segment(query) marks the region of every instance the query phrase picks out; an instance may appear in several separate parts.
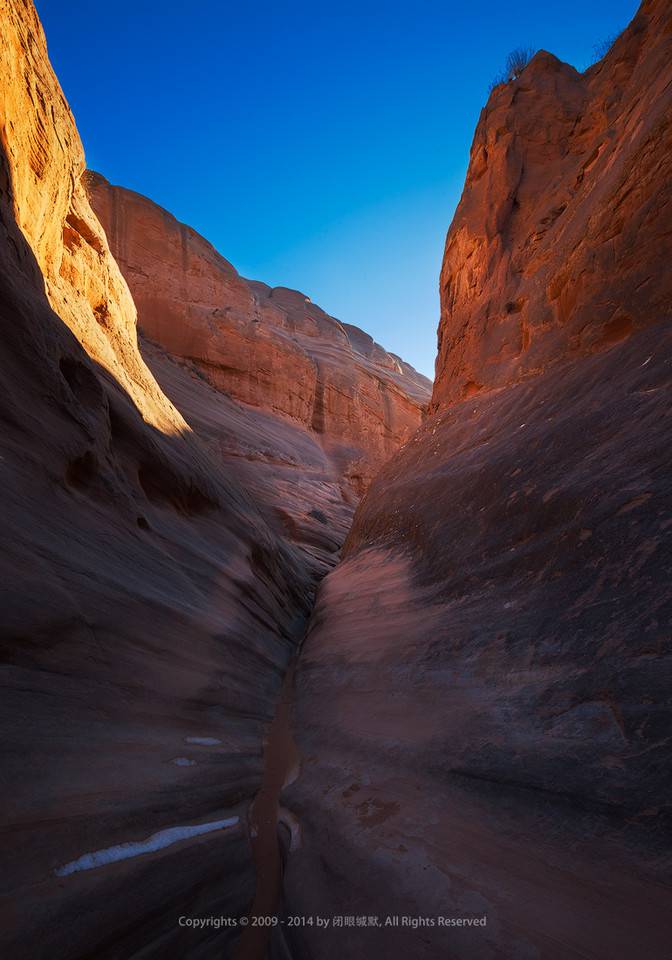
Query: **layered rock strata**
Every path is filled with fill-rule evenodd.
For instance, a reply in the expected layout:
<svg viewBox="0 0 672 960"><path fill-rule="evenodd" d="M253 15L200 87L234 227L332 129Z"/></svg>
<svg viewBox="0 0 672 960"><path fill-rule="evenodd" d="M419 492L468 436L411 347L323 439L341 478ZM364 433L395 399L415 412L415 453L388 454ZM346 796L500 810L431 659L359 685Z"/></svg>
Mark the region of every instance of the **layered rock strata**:
<svg viewBox="0 0 672 960"><path fill-rule="evenodd" d="M96 173L88 173L86 181L89 198L106 231L114 255L123 272L137 305L139 326L143 335L175 357L193 364L216 389L241 402L288 419L306 429L322 447L337 473L359 497L383 462L410 437L420 423L430 395L431 383L398 357L389 353L355 326L340 323L298 291L245 280L203 237L143 196L112 185Z"/></svg>

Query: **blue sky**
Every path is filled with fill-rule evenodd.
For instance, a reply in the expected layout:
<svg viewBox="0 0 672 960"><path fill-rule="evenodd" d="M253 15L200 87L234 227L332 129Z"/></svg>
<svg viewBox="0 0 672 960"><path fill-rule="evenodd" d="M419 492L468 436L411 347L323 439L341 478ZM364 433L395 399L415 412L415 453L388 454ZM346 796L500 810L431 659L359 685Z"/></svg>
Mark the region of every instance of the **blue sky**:
<svg viewBox="0 0 672 960"><path fill-rule="evenodd" d="M500 70L508 52L517 46L544 47L580 69L591 63L594 45L620 31L637 11L636 0L510 0L382 2L261 2L120 0L104 4L83 0L37 0L54 66L75 115L90 166L117 183L146 194L206 236L246 276L300 289L337 318L360 326L426 374L433 375L438 315L438 276L446 232L461 191L473 132L491 81Z"/></svg>

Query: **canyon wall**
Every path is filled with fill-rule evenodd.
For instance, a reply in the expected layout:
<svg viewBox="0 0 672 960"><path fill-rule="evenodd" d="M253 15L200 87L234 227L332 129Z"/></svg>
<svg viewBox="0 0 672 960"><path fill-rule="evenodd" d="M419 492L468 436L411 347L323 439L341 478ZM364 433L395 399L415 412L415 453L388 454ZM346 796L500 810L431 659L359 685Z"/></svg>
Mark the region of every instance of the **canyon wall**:
<svg viewBox="0 0 672 960"><path fill-rule="evenodd" d="M216 462L157 384L136 347L134 304L80 183L85 163L74 123L47 59L44 37L31 2L0 2L0 130L0 262L2 470L2 749L3 753L2 956L130 956L139 948L185 955L215 941L224 945L231 932L207 930L200 938L176 925L182 909L229 912L247 908L255 883L244 825L248 803L260 782L262 737L315 584L296 550L274 534L235 476ZM153 836L156 853L88 869L95 861L80 858L103 850L102 862ZM214 831L180 843L195 828Z"/></svg>
<svg viewBox="0 0 672 960"><path fill-rule="evenodd" d="M663 0L648 0L605 58L583 74L540 51L518 79L495 88L479 122L462 200L448 234L441 283L440 352L430 417L400 453L382 469L356 513L340 565L322 583L298 671L294 724L303 759L301 776L284 798L302 825L302 848L286 857L286 906L288 913L364 916L366 922L331 934L308 928L292 931L285 945L297 957L529 958L555 960L665 955L672 928L669 882L670 734L672 583L670 444L672 361L670 186L672 147L672 11ZM392 914L435 918L421 929L383 926ZM486 919L485 926L438 927L438 917Z"/></svg>
<svg viewBox="0 0 672 960"><path fill-rule="evenodd" d="M663 9L646 2L630 26L615 42L608 55L583 74L544 51L537 53L516 82L497 86L481 114L474 139L464 191L448 234L440 280L441 316L434 410L483 390L507 386L544 372L553 364L599 352L646 327L672 316L672 276L666 266L669 250L669 212L672 195L672 132L669 113L669 29Z"/></svg>
<svg viewBox="0 0 672 960"><path fill-rule="evenodd" d="M397 356L390 354L355 326L340 323L299 292L245 280L203 237L144 196L111 184L91 171L86 178L88 196L106 231L114 255L125 276L138 309L139 327L144 337L160 345L173 356L192 363L215 388L244 403L293 420L310 431L358 497L384 462L420 425L432 384Z"/></svg>
<svg viewBox="0 0 672 960"><path fill-rule="evenodd" d="M3 551L0 560L2 675L3 827L0 943L4 957L224 956L238 931L212 927L196 932L178 925L179 915L244 915L256 886L247 832L248 808L261 783L263 739L288 662L296 651L319 577L335 562L362 484L382 457L420 422L423 389L404 365L367 340L355 351L342 327L308 305L295 310L336 333L323 336L310 362L285 330L282 351L272 352L265 393L247 394L226 376L226 343L198 326L171 327L173 314L157 293L150 334L161 342L172 328L174 357L162 345L137 338L135 303L84 188L84 155L72 115L50 66L43 32L31 0L0 0L0 313L3 323L0 389ZM285 294L247 285L197 236L190 233L187 294L182 315L204 317L203 302L234 315L239 293L241 330L258 313L260 333L246 339L229 328L233 366L246 367L245 350L264 352L264 316L289 317ZM323 356L330 378L307 380L324 388L323 422L315 399L309 424L291 390ZM337 430L338 357L347 355L351 370L344 373L343 425ZM196 277L210 269L201 295ZM162 333L162 309L172 318Z"/></svg>

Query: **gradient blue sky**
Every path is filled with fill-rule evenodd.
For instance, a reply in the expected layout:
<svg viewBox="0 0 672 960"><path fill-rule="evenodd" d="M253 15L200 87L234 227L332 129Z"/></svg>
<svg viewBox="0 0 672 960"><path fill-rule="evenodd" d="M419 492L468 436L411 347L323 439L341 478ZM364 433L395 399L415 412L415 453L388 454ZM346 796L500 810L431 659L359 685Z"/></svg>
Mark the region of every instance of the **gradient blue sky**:
<svg viewBox="0 0 672 960"><path fill-rule="evenodd" d="M426 374L433 375L438 315L438 276L446 232L461 191L473 132L491 82L512 47L546 48L582 70L593 60L593 45L619 32L636 12L637 0L559 0L360 2L227 3L220 0L119 0L109 4L86 0L37 0L54 66L75 115L90 166L117 183L146 194L206 236L246 276L300 289L337 318L359 325Z"/></svg>

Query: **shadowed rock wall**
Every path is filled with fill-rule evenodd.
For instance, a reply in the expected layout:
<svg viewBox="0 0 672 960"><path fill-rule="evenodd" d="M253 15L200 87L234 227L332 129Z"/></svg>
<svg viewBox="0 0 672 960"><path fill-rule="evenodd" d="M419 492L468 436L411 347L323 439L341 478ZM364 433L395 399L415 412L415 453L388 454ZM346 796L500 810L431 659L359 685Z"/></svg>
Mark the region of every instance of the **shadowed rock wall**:
<svg viewBox="0 0 672 960"><path fill-rule="evenodd" d="M485 928L347 929L332 937L308 928L296 932L290 947L300 957L409 957L577 959L664 955L671 931L668 855L671 788L669 765L672 595L670 443L672 364L670 190L672 15L668 3L647 1L604 60L582 75L547 54L538 53L519 78L494 90L479 122L463 197L449 232L442 274L440 349L431 416L401 452L382 469L357 511L340 566L322 582L297 676L295 727L303 759L302 775L284 798L303 825L303 848L287 860L287 910L295 913L487 918Z"/></svg>

